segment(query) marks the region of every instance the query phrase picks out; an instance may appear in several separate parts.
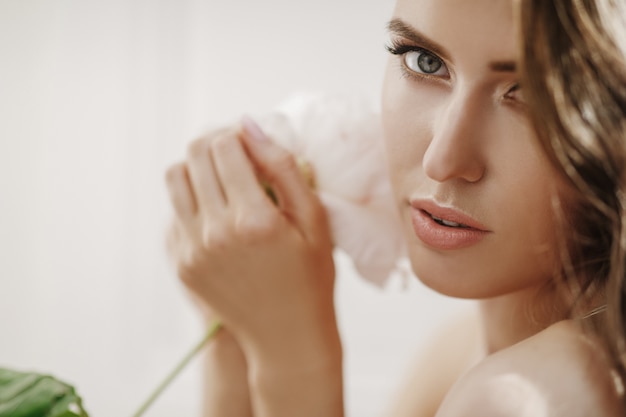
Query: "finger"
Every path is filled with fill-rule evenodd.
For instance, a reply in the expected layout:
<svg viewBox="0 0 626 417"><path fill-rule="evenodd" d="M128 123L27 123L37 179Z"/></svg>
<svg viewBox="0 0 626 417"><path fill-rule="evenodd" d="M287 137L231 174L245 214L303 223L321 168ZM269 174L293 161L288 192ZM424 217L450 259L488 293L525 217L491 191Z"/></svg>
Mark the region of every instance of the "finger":
<svg viewBox="0 0 626 417"><path fill-rule="evenodd" d="M291 219L296 222L300 229L307 235L311 236L317 233L321 225L325 226L326 222L325 212L321 204L300 172L295 158L285 149L271 142L265 135L254 121L247 117L242 120L243 131L242 139L252 161L264 177L269 181L279 197L281 207Z"/></svg>
<svg viewBox="0 0 626 417"><path fill-rule="evenodd" d="M174 218L168 228L166 239L166 247L167 253L170 259L175 264L181 260L186 249L189 239L189 227L186 227L179 218Z"/></svg>
<svg viewBox="0 0 626 417"><path fill-rule="evenodd" d="M188 150L188 171L193 193L196 199L199 212L211 215L224 210L226 206L226 199L216 173L211 152L211 147L212 143L215 138L215 134L213 134L199 139L191 143Z"/></svg>
<svg viewBox="0 0 626 417"><path fill-rule="evenodd" d="M191 220L197 212L197 203L193 194L186 164L181 162L170 167L166 172L166 182L168 193L176 215L183 221Z"/></svg>
<svg viewBox="0 0 626 417"><path fill-rule="evenodd" d="M243 146L239 135L231 133L227 133L217 138L214 142L212 148L213 157L217 174L228 203L229 207L253 207L257 208L270 205L268 199L260 185L252 163L247 155Z"/></svg>

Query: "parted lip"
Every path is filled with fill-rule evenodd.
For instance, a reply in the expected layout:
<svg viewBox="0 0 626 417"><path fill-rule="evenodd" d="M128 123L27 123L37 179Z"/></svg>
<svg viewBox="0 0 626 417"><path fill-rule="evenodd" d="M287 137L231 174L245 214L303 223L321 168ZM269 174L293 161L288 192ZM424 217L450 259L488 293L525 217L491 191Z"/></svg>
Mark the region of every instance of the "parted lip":
<svg viewBox="0 0 626 417"><path fill-rule="evenodd" d="M484 225L458 209L450 207L443 207L431 200L423 199L410 200L410 204L413 209L421 211L431 216L444 221L457 223L474 230L485 232L490 232L490 230Z"/></svg>

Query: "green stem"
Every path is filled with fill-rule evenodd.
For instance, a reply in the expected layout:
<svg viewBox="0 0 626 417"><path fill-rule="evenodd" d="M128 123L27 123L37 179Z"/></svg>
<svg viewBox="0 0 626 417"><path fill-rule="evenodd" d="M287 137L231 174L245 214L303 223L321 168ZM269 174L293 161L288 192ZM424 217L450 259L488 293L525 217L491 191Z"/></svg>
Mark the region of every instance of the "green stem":
<svg viewBox="0 0 626 417"><path fill-rule="evenodd" d="M139 408L131 417L141 417L145 412L178 375L187 365L205 346L217 333L220 329L222 325L219 320L215 320L211 325L209 329L200 342L197 343L185 356L157 387Z"/></svg>

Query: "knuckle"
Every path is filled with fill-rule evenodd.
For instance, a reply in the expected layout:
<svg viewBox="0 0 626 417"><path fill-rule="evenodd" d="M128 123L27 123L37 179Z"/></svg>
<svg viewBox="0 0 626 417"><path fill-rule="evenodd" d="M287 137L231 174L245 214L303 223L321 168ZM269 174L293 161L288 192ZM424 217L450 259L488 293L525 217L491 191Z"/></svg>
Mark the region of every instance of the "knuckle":
<svg viewBox="0 0 626 417"><path fill-rule="evenodd" d="M206 257L206 253L217 253L222 252L231 245L232 237L228 230L225 226L212 226L211 228L207 227L203 230L201 240L202 252Z"/></svg>
<svg viewBox="0 0 626 417"><path fill-rule="evenodd" d="M243 214L237 217L234 226L234 232L239 240L248 244L255 244L274 240L280 235L281 229L281 220L278 214L262 212L258 212L253 215L247 215Z"/></svg>
<svg viewBox="0 0 626 417"><path fill-rule="evenodd" d="M202 247L196 246L190 247L184 253L179 256L177 263L177 270L179 278L188 286L191 287L203 280L209 268L212 259L209 253Z"/></svg>
<svg viewBox="0 0 626 417"><path fill-rule="evenodd" d="M185 174L186 164L182 162L174 164L168 168L165 173L165 180L167 184L174 184L182 178Z"/></svg>
<svg viewBox="0 0 626 417"><path fill-rule="evenodd" d="M233 127L226 127L222 128L216 129L205 134L190 142L187 148L187 153L190 158L205 157L215 142L219 141L223 136L233 136L236 131Z"/></svg>
<svg viewBox="0 0 626 417"><path fill-rule="evenodd" d="M289 172L297 170L297 164L296 160L292 154L287 151L283 149L277 149L270 161L274 167L281 171L289 171Z"/></svg>
<svg viewBox="0 0 626 417"><path fill-rule="evenodd" d="M193 263L189 262L178 262L177 274L180 280L187 286L191 288L196 287L198 280L198 270Z"/></svg>
<svg viewBox="0 0 626 417"><path fill-rule="evenodd" d="M230 153L234 149L235 143L235 136L229 133L225 133L220 135L216 137L212 143L212 150L217 154L222 154Z"/></svg>
<svg viewBox="0 0 626 417"><path fill-rule="evenodd" d="M194 261L195 257L191 251L187 250L183 251L177 251L176 263L177 273L181 280L187 282L191 282L197 274L198 266L197 262Z"/></svg>
<svg viewBox="0 0 626 417"><path fill-rule="evenodd" d="M188 145L187 152L189 159L196 159L205 156L209 152L211 143L211 138L208 136L203 136L193 141Z"/></svg>

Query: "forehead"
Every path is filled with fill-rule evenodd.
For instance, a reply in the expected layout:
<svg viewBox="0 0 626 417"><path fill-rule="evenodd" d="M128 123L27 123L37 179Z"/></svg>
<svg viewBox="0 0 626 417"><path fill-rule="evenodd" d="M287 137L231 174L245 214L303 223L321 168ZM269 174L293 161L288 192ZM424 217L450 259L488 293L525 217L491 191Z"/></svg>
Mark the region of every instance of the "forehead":
<svg viewBox="0 0 626 417"><path fill-rule="evenodd" d="M455 50L467 50L468 46L473 50L482 50L487 54L485 58L500 59L515 59L517 52L517 44L514 14L514 0L397 0L393 18L398 18L445 47L455 56Z"/></svg>

